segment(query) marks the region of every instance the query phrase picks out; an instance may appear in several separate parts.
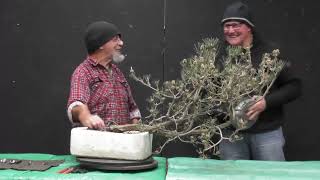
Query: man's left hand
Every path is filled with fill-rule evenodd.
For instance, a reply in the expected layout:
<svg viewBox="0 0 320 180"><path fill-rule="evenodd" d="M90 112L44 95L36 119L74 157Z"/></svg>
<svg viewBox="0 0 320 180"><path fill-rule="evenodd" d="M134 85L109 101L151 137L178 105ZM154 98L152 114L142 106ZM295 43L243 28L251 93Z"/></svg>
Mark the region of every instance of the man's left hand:
<svg viewBox="0 0 320 180"><path fill-rule="evenodd" d="M140 119L134 118L136 119L132 119L132 124L138 124L140 121Z"/></svg>
<svg viewBox="0 0 320 180"><path fill-rule="evenodd" d="M260 115L260 113L264 111L266 108L266 101L264 97L254 97L258 99L258 101L248 109L248 112L246 114L249 120L257 120L259 115Z"/></svg>

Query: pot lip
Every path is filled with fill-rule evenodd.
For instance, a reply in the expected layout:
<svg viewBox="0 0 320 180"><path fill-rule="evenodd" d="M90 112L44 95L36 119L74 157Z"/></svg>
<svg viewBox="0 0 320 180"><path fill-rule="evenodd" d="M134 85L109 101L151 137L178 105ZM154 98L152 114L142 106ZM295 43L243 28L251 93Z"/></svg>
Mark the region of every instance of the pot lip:
<svg viewBox="0 0 320 180"><path fill-rule="evenodd" d="M87 132L94 133L115 134L132 135L139 135L146 134L150 134L150 133L146 131L140 132L142 131L134 131L118 132L102 131L98 130L90 129L87 127L75 127L71 129L71 132L80 132L78 131Z"/></svg>

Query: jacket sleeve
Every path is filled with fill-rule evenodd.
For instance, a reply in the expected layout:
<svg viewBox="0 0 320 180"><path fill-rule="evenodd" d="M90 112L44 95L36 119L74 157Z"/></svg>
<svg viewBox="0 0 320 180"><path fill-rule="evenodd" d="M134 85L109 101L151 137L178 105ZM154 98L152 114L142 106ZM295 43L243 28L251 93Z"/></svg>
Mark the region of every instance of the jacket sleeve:
<svg viewBox="0 0 320 180"><path fill-rule="evenodd" d="M267 108L271 108L283 105L297 98L301 95L301 89L302 85L300 79L296 77L290 68L290 64L288 63L287 63L283 70L280 73L278 77L273 85L270 90L269 94L265 97L267 106Z"/></svg>

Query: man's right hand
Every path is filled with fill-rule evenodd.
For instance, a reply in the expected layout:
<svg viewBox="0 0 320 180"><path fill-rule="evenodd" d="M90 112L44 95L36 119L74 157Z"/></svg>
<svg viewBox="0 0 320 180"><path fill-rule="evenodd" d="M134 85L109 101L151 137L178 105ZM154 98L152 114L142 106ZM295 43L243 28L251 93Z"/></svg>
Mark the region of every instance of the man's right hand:
<svg viewBox="0 0 320 180"><path fill-rule="evenodd" d="M94 129L100 130L105 129L105 125L103 120L97 115L92 115L89 110L87 105L83 104L75 106L72 110L71 110L73 118L73 120L77 120L78 121L84 126L89 128Z"/></svg>
<svg viewBox="0 0 320 180"><path fill-rule="evenodd" d="M89 118L88 118L82 122L82 125L92 129L102 130L105 129L105 124L103 120L97 115L90 115Z"/></svg>

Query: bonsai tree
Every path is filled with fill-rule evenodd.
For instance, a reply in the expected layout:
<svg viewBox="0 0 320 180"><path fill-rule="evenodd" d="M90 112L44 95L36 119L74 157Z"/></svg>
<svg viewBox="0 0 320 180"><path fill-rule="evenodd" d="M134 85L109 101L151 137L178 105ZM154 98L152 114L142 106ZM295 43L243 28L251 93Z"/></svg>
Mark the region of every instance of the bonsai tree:
<svg viewBox="0 0 320 180"><path fill-rule="evenodd" d="M145 75L141 77L137 76L131 67L130 76L135 80L153 90L152 94L147 100L149 103L148 111L149 113L140 124L136 124L119 126L115 125L109 127L109 130L118 131L125 131L132 130L147 131L159 135L165 139L156 152L160 152L167 143L174 140L190 143L198 147L198 153L204 157L208 152L217 153L217 145L224 139L235 140L242 137L237 136L238 131L249 127L251 122L244 117L243 112L261 96L265 96L279 73L284 66L284 62L278 58L279 54L279 50L264 54L261 63L258 68L254 68L251 62L250 51L248 48L245 52L241 47L228 47L226 57L218 57L219 43L218 39L212 38L207 38L195 45L195 55L181 61L181 77L178 79L167 81L160 85L159 81L151 81L150 75ZM230 137L224 137L222 131L223 128L233 125L236 129ZM222 63L223 67L216 66L218 61Z"/></svg>

